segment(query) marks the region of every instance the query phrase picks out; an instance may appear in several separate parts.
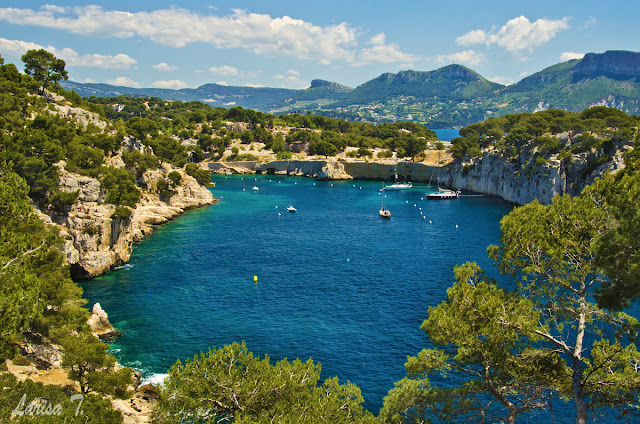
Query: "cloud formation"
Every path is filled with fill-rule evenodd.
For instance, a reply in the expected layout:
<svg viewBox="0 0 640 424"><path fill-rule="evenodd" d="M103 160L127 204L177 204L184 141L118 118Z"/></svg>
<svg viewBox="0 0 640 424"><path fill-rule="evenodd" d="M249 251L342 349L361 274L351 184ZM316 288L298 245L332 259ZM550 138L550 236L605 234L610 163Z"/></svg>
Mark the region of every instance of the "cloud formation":
<svg viewBox="0 0 640 424"><path fill-rule="evenodd" d="M347 23L320 26L287 16L277 17L236 9L228 16L203 15L181 8L160 9L147 12L129 12L104 9L96 4L82 7L71 7L45 6L38 10L14 8L0 8L0 21L14 24L53 28L84 36L126 38L138 37L150 40L164 46L179 48L198 42L209 43L218 48L238 48L250 50L257 54L278 54L313 60L325 64L340 60L353 64L360 60L370 63L387 63L395 61L404 61L413 56L402 52L396 44L386 44L383 33L371 39L372 47L358 48L357 31Z"/></svg>
<svg viewBox="0 0 640 424"><path fill-rule="evenodd" d="M560 57L560 62L565 62L574 59L581 59L584 57L584 53L567 52L563 52Z"/></svg>
<svg viewBox="0 0 640 424"><path fill-rule="evenodd" d="M151 66L154 70L161 72L165 72L174 71L179 69L179 67L174 65L170 65L165 62L162 62Z"/></svg>
<svg viewBox="0 0 640 424"><path fill-rule="evenodd" d="M74 50L69 48L58 49L52 46L48 46L44 47L35 43L27 42L19 40L11 40L0 38L0 51L14 57L20 57L29 50L37 49L45 49L57 57L64 60L67 66L85 67L107 69L121 69L119 70L129 69L136 64L136 60L125 54L110 55L92 54L81 55Z"/></svg>
<svg viewBox="0 0 640 424"><path fill-rule="evenodd" d="M387 44L386 40L386 36L383 32L373 37L369 40L371 47L361 49L353 66L360 66L374 63L413 62L420 58L416 56L402 52L396 43Z"/></svg>
<svg viewBox="0 0 640 424"><path fill-rule="evenodd" d="M186 88L187 86L188 85L184 82L179 80L159 80L159 81L152 82L151 87L157 88L172 89L177 89Z"/></svg>
<svg viewBox="0 0 640 424"><path fill-rule="evenodd" d="M548 42L552 39L561 31L569 28L567 17L557 20L553 20L541 18L532 23L524 16L520 16L510 20L498 30L492 29L488 31L477 29L469 32L455 39L458 45L467 46L478 44L485 44L488 46L495 44L512 53L519 53L523 51L527 51L531 52L537 47Z"/></svg>
<svg viewBox="0 0 640 424"><path fill-rule="evenodd" d="M209 72L215 75L233 76L237 76L241 73L240 72L237 68L231 66L226 65L219 67L212 67L208 69Z"/></svg>
<svg viewBox="0 0 640 424"><path fill-rule="evenodd" d="M127 77L122 76L116 78L112 80L107 81L107 84L118 86L122 86L135 88L139 88L140 84L137 82Z"/></svg>
<svg viewBox="0 0 640 424"><path fill-rule="evenodd" d="M441 55L437 57L437 62L441 64L446 63L452 63L463 64L473 66L480 64L484 60L485 56L484 54L478 53L471 49L459 52L448 55Z"/></svg>

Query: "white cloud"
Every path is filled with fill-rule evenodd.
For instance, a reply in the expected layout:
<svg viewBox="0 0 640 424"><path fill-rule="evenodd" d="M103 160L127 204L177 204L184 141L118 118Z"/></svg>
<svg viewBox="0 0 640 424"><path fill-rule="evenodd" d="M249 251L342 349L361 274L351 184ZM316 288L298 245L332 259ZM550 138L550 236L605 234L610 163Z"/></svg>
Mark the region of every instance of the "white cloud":
<svg viewBox="0 0 640 424"><path fill-rule="evenodd" d="M84 36L126 38L139 37L167 46L178 48L197 42L208 43L218 48L237 48L250 50L257 54L271 55L276 54L293 56L326 64L339 60L354 63L363 61L369 63L389 63L395 61L406 62L412 60L413 56L402 52L396 44L386 44L384 34L378 34L370 40L374 47L358 48L358 32L346 22L322 26L287 16L277 17L236 9L229 15L221 16L200 14L181 8L161 9L149 11L129 12L114 10L104 10L101 6L92 5L81 7L44 7L38 10L13 8L0 8L0 21L14 24L53 28Z"/></svg>
<svg viewBox="0 0 640 424"><path fill-rule="evenodd" d="M574 59L581 59L584 57L584 53L567 52L563 52L560 57L560 62L565 62Z"/></svg>
<svg viewBox="0 0 640 424"><path fill-rule="evenodd" d="M229 84L227 82L223 81L218 81L216 84L224 86L228 86Z"/></svg>
<svg viewBox="0 0 640 424"><path fill-rule="evenodd" d="M487 77L488 80L494 82L504 85L511 85L515 83L514 79L510 77L504 76L495 76L491 77Z"/></svg>
<svg viewBox="0 0 640 424"><path fill-rule="evenodd" d="M588 28L593 25L595 25L598 21L596 17L590 16L585 23L584 27L587 28Z"/></svg>
<svg viewBox="0 0 640 424"><path fill-rule="evenodd" d="M310 87L310 82L300 79L298 75L290 74L288 71L287 75L274 75L273 79L280 82L279 87L283 88L298 89L304 89Z"/></svg>
<svg viewBox="0 0 640 424"><path fill-rule="evenodd" d="M478 53L473 50L464 50L466 51L457 52L450 55L441 55L437 57L438 63L453 63L470 65L472 66L477 65L484 60L484 54Z"/></svg>
<svg viewBox="0 0 640 424"><path fill-rule="evenodd" d="M546 43L556 36L558 32L569 28L567 17L557 20L553 20L541 18L531 23L524 15L510 20L498 30L492 29L489 31L478 29L471 31L457 38L456 42L460 45L464 46L484 43L488 46L495 44L512 53L518 53L521 51L532 51L537 47Z"/></svg>
<svg viewBox="0 0 640 424"><path fill-rule="evenodd" d="M289 70L288 69L287 74L291 75L300 76L300 72L299 72L295 70Z"/></svg>
<svg viewBox="0 0 640 424"><path fill-rule="evenodd" d="M90 78L85 78L87 79L84 79L83 83L88 83L86 84L92 83L96 83L96 81Z"/></svg>
<svg viewBox="0 0 640 424"><path fill-rule="evenodd" d="M215 75L232 76L238 76L240 73L238 69L234 67L225 65L224 66L218 67L213 67L208 69L209 72Z"/></svg>
<svg viewBox="0 0 640 424"><path fill-rule="evenodd" d="M456 43L463 46L468 45L478 44L485 43L487 39L487 33L483 30L477 29L471 31L468 33L461 36L456 39Z"/></svg>
<svg viewBox="0 0 640 424"><path fill-rule="evenodd" d="M159 80L159 81L152 82L151 87L158 88L173 89L177 89L186 88L187 86L188 85L184 82L179 80Z"/></svg>
<svg viewBox="0 0 640 424"><path fill-rule="evenodd" d="M165 62L162 62L151 66L154 70L161 72L165 72L174 71L179 69L179 67L174 65L170 65Z"/></svg>
<svg viewBox="0 0 640 424"><path fill-rule="evenodd" d="M245 87L260 88L264 87L264 85L258 84L248 83L244 83L246 84L241 85Z"/></svg>
<svg viewBox="0 0 640 424"><path fill-rule="evenodd" d="M360 66L375 63L411 62L418 60L420 58L411 54L403 53L396 43L386 44L386 37L384 33L380 33L371 38L370 41L371 47L361 49L353 66Z"/></svg>
<svg viewBox="0 0 640 424"><path fill-rule="evenodd" d="M141 87L139 83L128 78L123 76L116 78L112 80L107 81L107 84L119 86L138 88Z"/></svg>
<svg viewBox="0 0 640 424"><path fill-rule="evenodd" d="M44 49L48 51L58 58L63 59L68 66L85 67L90 67L106 69L129 69L137 61L125 54L109 55L91 54L81 55L74 50L69 48L58 49L52 46L42 46L34 43L17 40L11 40L0 38L0 51L14 57L20 57L29 50L36 49Z"/></svg>

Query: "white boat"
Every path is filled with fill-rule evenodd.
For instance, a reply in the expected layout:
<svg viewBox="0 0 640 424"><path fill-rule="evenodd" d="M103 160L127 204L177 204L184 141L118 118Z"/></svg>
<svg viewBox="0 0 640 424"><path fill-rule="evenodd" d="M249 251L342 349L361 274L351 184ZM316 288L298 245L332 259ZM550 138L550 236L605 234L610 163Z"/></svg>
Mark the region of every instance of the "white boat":
<svg viewBox="0 0 640 424"><path fill-rule="evenodd" d="M393 184L383 187L384 190L400 190L411 189L412 187L412 183L408 182L398 182L397 168L397 164L394 170L394 184Z"/></svg>
<svg viewBox="0 0 640 424"><path fill-rule="evenodd" d="M412 187L412 183L409 183L405 182L403 183L395 183L384 187L384 190L398 190L411 189Z"/></svg>
<svg viewBox="0 0 640 424"><path fill-rule="evenodd" d="M228 170L224 173L227 175L232 175L232 172L229 170Z"/></svg>
<svg viewBox="0 0 640 424"><path fill-rule="evenodd" d="M381 195L382 197L381 206L379 212L380 217L388 219L391 217L391 214L389 210L385 208L384 203L384 199L385 197L384 190Z"/></svg>
<svg viewBox="0 0 640 424"><path fill-rule="evenodd" d="M455 192L454 190L439 188L438 186L438 191L436 191L431 193L427 193L426 196L427 199L435 200L442 199L451 199L458 198L460 194L460 190L456 190Z"/></svg>
<svg viewBox="0 0 640 424"><path fill-rule="evenodd" d="M440 178L439 176L440 172L440 167L438 167L437 186L437 191L432 192L430 193L426 193L425 197L432 200L447 199L451 199L458 198L460 194L460 190L443 189L439 186ZM433 176L433 171L430 179L429 184L431 184L431 180ZM438 155L438 160L439 162L440 155Z"/></svg>
<svg viewBox="0 0 640 424"><path fill-rule="evenodd" d="M297 212L297 209L292 206L289 206L287 209L288 212L292 212L293 213Z"/></svg>
<svg viewBox="0 0 640 424"><path fill-rule="evenodd" d="M255 186L251 188L253 189L251 190L257 191L260 189L256 186Z"/></svg>

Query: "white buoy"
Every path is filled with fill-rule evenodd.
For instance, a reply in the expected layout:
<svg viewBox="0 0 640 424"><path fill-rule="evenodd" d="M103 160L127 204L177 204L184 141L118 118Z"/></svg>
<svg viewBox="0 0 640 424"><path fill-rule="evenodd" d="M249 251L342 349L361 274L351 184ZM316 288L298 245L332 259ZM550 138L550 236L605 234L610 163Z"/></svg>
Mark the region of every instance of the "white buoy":
<svg viewBox="0 0 640 424"><path fill-rule="evenodd" d="M352 186L355 187L355 184Z"/></svg>
<svg viewBox="0 0 640 424"><path fill-rule="evenodd" d="M278 207L276 204L275 208L277 209Z"/></svg>
<svg viewBox="0 0 640 424"><path fill-rule="evenodd" d="M419 210L422 210L422 208L419 208Z"/></svg>
<svg viewBox="0 0 640 424"><path fill-rule="evenodd" d="M423 216L423 219L426 219L426 216Z"/></svg>
<svg viewBox="0 0 640 424"><path fill-rule="evenodd" d="M333 187L333 184L331 184L331 187Z"/></svg>
<svg viewBox="0 0 640 424"><path fill-rule="evenodd" d="M414 204L414 207L417 207L417 204Z"/></svg>
<svg viewBox="0 0 640 424"><path fill-rule="evenodd" d="M245 189L242 190L245 191Z"/></svg>
<svg viewBox="0 0 640 424"><path fill-rule="evenodd" d="M281 213L278 213L278 216L281 216Z"/></svg>
<svg viewBox="0 0 640 424"><path fill-rule="evenodd" d="M295 185L297 185L297 182L294 182Z"/></svg>
<svg viewBox="0 0 640 424"><path fill-rule="evenodd" d="M316 184L317 183L313 183L314 187Z"/></svg>
<svg viewBox="0 0 640 424"><path fill-rule="evenodd" d="M433 221L429 220L429 223L432 224L432 222Z"/></svg>
<svg viewBox="0 0 640 424"><path fill-rule="evenodd" d="M408 200L406 202L408 205Z"/></svg>
<svg viewBox="0 0 640 424"><path fill-rule="evenodd" d="M458 228L458 224L455 225L456 229Z"/></svg>

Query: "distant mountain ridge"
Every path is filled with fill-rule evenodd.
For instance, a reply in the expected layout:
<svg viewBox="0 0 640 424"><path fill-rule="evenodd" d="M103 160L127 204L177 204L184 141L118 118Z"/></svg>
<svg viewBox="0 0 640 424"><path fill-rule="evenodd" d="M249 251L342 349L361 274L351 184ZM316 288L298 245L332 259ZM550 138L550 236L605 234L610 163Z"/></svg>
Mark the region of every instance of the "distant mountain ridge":
<svg viewBox="0 0 640 424"><path fill-rule="evenodd" d="M354 88L321 79L313 80L309 88L300 90L278 88L225 86L217 84L206 84L195 89L172 90L168 89L119 87L105 84L83 84L67 81L61 84L66 88L75 90L82 96L116 96L120 95L151 96L180 101L202 101L214 106L232 107L239 106L272 113L305 112L309 110L315 113L358 121L379 122L410 120L435 128L460 127L492 116L557 108L573 111L579 111L594 105L604 105L620 109L629 114L640 114L640 53L627 51L608 51L604 53L588 53L583 58L553 65L527 77L513 85L505 86L488 80L469 68L459 65L450 65L431 71L406 70L395 73L385 73Z"/></svg>

